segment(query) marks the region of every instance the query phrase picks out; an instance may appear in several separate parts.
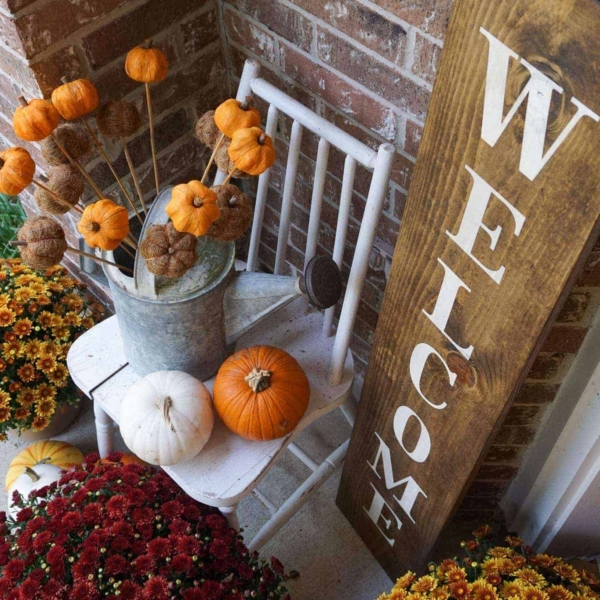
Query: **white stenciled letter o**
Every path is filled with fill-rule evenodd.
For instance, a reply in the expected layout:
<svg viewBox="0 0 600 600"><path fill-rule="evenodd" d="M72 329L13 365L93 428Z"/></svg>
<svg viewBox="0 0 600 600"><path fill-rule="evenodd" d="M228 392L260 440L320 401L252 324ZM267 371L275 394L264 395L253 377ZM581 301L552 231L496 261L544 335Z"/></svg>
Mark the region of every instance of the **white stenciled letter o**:
<svg viewBox="0 0 600 600"><path fill-rule="evenodd" d="M393 427L395 435L399 444L411 459L418 463L422 463L428 458L431 448L431 442L429 434L425 425L419 416L413 410L406 406L400 406L397 410L394 417ZM411 418L416 418L420 425L420 432L418 440L413 450L409 452L404 443L403 436L408 423Z"/></svg>

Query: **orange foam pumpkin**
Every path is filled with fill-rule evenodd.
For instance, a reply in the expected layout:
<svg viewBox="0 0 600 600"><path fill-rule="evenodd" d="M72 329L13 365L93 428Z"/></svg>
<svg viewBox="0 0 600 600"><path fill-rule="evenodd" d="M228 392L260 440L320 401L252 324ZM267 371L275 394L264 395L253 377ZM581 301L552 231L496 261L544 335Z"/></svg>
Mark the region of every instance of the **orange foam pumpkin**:
<svg viewBox="0 0 600 600"><path fill-rule="evenodd" d="M257 346L239 351L227 359L220 368L215 379L213 397L215 409L228 428L243 438L260 441L272 440L289 434L301 420L308 406L310 395L310 388L308 378L299 363L293 357L283 350L268 346Z"/></svg>
<svg viewBox="0 0 600 600"><path fill-rule="evenodd" d="M55 89L52 93L52 103L63 118L68 121L74 120L82 117L94 111L99 106L99 96L96 88L88 79L78 79L71 82L67 82Z"/></svg>
<svg viewBox="0 0 600 600"><path fill-rule="evenodd" d="M60 115L54 106L48 101L41 99L34 99L28 102L21 96L23 104L16 109L13 115L13 128L17 136L23 140L33 142L40 141L51 135L58 125L60 120Z"/></svg>
<svg viewBox="0 0 600 600"><path fill-rule="evenodd" d="M261 116L259 111L251 106L249 97L246 101L242 102L235 99L229 99L220 104L214 113L214 122L222 133L226 136L231 138L237 130L244 128L259 126L261 122Z"/></svg>
<svg viewBox="0 0 600 600"><path fill-rule="evenodd" d="M237 168L251 175L259 175L265 171L275 163L276 157L272 139L258 127L250 127L252 128L240 129L234 133L228 149L229 156Z"/></svg>
<svg viewBox="0 0 600 600"><path fill-rule="evenodd" d="M176 230L180 232L189 233L197 237L206 234L212 223L218 219L220 211L216 203L218 198L217 194L199 181L193 180L186 184L179 184L173 188L171 199L164 210L171 219Z"/></svg>
<svg viewBox="0 0 600 600"><path fill-rule="evenodd" d="M125 70L128 76L135 81L147 83L164 81L168 73L168 61L164 53L157 48L152 46L151 40L147 40L145 44L133 48L127 55L125 63Z"/></svg>
<svg viewBox="0 0 600 600"><path fill-rule="evenodd" d="M99 247L104 250L113 250L117 248L125 237L129 234L129 217L126 209L109 199L102 199L86 207L78 224L78 230L84 237L87 244L93 248Z"/></svg>
<svg viewBox="0 0 600 600"><path fill-rule="evenodd" d="M0 193L11 195L16 195L23 191L26 187L32 183L35 171L35 164L28 151L23 148L17 147L11 147L4 151L0 152Z"/></svg>

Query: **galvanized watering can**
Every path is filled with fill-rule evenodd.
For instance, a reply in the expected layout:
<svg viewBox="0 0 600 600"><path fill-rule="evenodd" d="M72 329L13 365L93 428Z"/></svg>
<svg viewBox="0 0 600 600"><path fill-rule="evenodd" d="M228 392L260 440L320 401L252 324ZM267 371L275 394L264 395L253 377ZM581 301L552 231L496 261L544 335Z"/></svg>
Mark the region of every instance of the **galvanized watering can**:
<svg viewBox="0 0 600 600"><path fill-rule="evenodd" d="M116 267L104 266L112 293L125 354L132 368L141 376L160 370L182 370L204 381L213 377L225 359L232 353L237 339L273 313L301 295L307 294L310 302L319 308L328 308L338 302L342 289L341 277L336 263L327 257L316 257L309 263L306 274L300 278L261 273L235 272L234 242L223 242L204 236L199 238L197 247L198 261L182 278L172 279L150 274L139 251L136 257L133 277L124 274ZM139 239L143 240L147 228L154 224L164 224L169 220L164 210L171 197L171 188L165 188L156 199L149 211ZM114 260L111 252L105 252L105 259Z"/></svg>

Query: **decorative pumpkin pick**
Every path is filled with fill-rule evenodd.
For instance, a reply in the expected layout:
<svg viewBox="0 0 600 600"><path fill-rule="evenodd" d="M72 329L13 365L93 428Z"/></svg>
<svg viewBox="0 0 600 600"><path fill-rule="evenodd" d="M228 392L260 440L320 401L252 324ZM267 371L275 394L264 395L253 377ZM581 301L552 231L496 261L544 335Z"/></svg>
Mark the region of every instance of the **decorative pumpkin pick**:
<svg viewBox="0 0 600 600"><path fill-rule="evenodd" d="M285 351L269 346L256 346L236 352L226 360L219 370L214 383L214 403L216 411L229 429L244 438L259 441L273 440L289 434L301 420L308 406L310 395L310 387L307 377L299 363Z"/></svg>
<svg viewBox="0 0 600 600"><path fill-rule="evenodd" d="M93 248L100 248L106 251L110 251L117 248L129 233L129 217L126 209L109 199L103 199L86 207L78 225L78 230L84 237L87 244Z"/></svg>
<svg viewBox="0 0 600 600"><path fill-rule="evenodd" d="M84 182L77 169L69 164L52 167L49 171L47 188L54 193L50 193L42 188L37 189L34 196L38 206L41 210L50 214L57 215L65 214L72 209L82 212L77 205L84 191Z"/></svg>
<svg viewBox="0 0 600 600"><path fill-rule="evenodd" d="M0 193L11 195L17 195L33 182L35 170L35 164L28 151L23 148L17 147L12 147L8 149L0 152Z"/></svg>
<svg viewBox="0 0 600 600"><path fill-rule="evenodd" d="M22 260L33 269L38 270L46 269L60 263L66 251L86 257L96 262L108 264L131 272L131 270L89 253L68 246L65 237L64 231L60 224L51 218L42 216L35 216L27 219L17 234L17 240L10 241L10 245L19 247Z"/></svg>
<svg viewBox="0 0 600 600"><path fill-rule="evenodd" d="M140 246L140 251L146 262L146 266L150 272L159 275L174 278L182 277L197 261L197 239L191 234L178 232L170 221L165 225L153 225L148 228L146 235Z"/></svg>
<svg viewBox="0 0 600 600"><path fill-rule="evenodd" d="M215 111L213 110L208 111L198 118L195 125L195 135L201 142L212 150L213 150L216 143L221 134L214 120Z"/></svg>
<svg viewBox="0 0 600 600"><path fill-rule="evenodd" d="M72 206L64 200L53 190L49 188L38 180L34 180L35 164L28 151L19 147L12 147L0 153L0 192L9 195L16 195L20 193L29 185L33 183L55 199L69 210Z"/></svg>
<svg viewBox="0 0 600 600"><path fill-rule="evenodd" d="M237 179L240 178L250 178L253 176L235 167L237 166L235 164L230 158L228 153L231 142L231 138L225 138L224 142L220 146L215 153L214 161L218 168L223 172L228 174L232 173L231 178Z"/></svg>
<svg viewBox="0 0 600 600"><path fill-rule="evenodd" d="M125 70L128 76L135 81L141 82L145 84L152 156L155 178L156 194L158 195L160 191L159 176L155 145L153 116L151 98L149 83L154 83L163 81L166 77L168 73L168 60L162 51L157 48L152 46L152 42L149 38L145 43L132 49L127 55L125 65Z"/></svg>
<svg viewBox="0 0 600 600"><path fill-rule="evenodd" d="M65 120L70 121L82 118L94 111L98 107L99 101L99 96L96 88L88 79L78 79L70 82L64 77L60 80L64 83L52 92L52 102L56 109Z"/></svg>
<svg viewBox="0 0 600 600"><path fill-rule="evenodd" d="M62 123L54 130L53 134L42 141L41 146L42 157L52 166L72 164L72 159L76 161L84 157L89 153L91 146L89 137L81 126L75 123Z"/></svg>
<svg viewBox="0 0 600 600"><path fill-rule="evenodd" d="M43 140L53 133L60 121L60 115L56 109L50 102L40 99L34 99L29 102L21 95L18 99L21 104L15 111L13 117L13 127L16 135L20 138L26 141L35 142Z"/></svg>
<svg viewBox="0 0 600 600"><path fill-rule="evenodd" d="M214 420L210 393L200 381L188 374L180 371L159 371L140 379L130 388L121 404L120 429L123 440L130 450L143 460L154 465L173 465L190 459L200 452L210 438Z"/></svg>
<svg viewBox="0 0 600 600"><path fill-rule="evenodd" d="M142 207L145 214L147 214L147 209L141 188L125 138L129 137L135 134L141 126L141 116L137 108L133 103L125 101L109 101L100 108L96 116L96 120L100 133L106 137L114 139L120 139L133 181Z"/></svg>
<svg viewBox="0 0 600 600"><path fill-rule="evenodd" d="M239 129L252 127L260 125L261 120L261 116L259 111L251 106L253 97L249 96L243 102L233 99L229 99L220 104L215 111L214 116L214 121L221 134L217 141L202 178L202 182L204 183L216 154L226 137L232 138L233 134Z"/></svg>
<svg viewBox="0 0 600 600"><path fill-rule="evenodd" d="M180 232L186 232L198 237L206 234L211 224L219 218L219 209L217 205L217 194L197 180L193 180L188 183L175 186L172 191L171 201L166 206L166 213L171 219L176 230Z"/></svg>
<svg viewBox="0 0 600 600"><path fill-rule="evenodd" d="M276 157L272 139L263 130L258 127L250 127L252 128L241 129L235 132L228 150L229 157L234 163L237 168L251 175L259 175L268 169L275 163ZM234 173L230 172L224 183L228 183Z"/></svg>
<svg viewBox="0 0 600 600"><path fill-rule="evenodd" d="M224 242L234 241L242 237L252 221L252 206L249 198L234 185L229 184L213 187L212 189L217 195L217 205L220 211L219 217L211 226L208 231L207 235Z"/></svg>

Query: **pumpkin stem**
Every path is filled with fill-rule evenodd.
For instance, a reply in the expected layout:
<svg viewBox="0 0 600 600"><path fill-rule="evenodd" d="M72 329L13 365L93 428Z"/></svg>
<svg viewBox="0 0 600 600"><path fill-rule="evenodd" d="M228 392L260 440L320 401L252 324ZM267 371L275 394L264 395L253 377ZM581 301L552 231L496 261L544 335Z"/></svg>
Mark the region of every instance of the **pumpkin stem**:
<svg viewBox="0 0 600 600"><path fill-rule="evenodd" d="M168 427L174 432L176 431L171 421L170 414L170 410L173 404L173 402L170 396L166 396L160 400L162 411L163 418Z"/></svg>
<svg viewBox="0 0 600 600"><path fill-rule="evenodd" d="M28 106L28 102L27 101L23 95L22 95L18 97L18 100L21 105L25 107Z"/></svg>
<svg viewBox="0 0 600 600"><path fill-rule="evenodd" d="M229 207L234 207L237 203L237 199L234 197L233 197L229 199L228 203Z"/></svg>
<svg viewBox="0 0 600 600"><path fill-rule="evenodd" d="M253 101L253 100L252 96L248 95L245 99L240 105L240 109L246 111L250 109L252 105Z"/></svg>
<svg viewBox="0 0 600 600"><path fill-rule="evenodd" d="M100 226L98 223L94 222L90 223L86 226L86 228L87 230L91 232L97 232L100 230Z"/></svg>
<svg viewBox="0 0 600 600"><path fill-rule="evenodd" d="M258 139L258 143L263 146L266 141L267 137L265 133L262 133Z"/></svg>
<svg viewBox="0 0 600 600"><path fill-rule="evenodd" d="M25 241L15 240L11 240L9 243L10 246L27 246L28 244L29 243Z"/></svg>
<svg viewBox="0 0 600 600"><path fill-rule="evenodd" d="M203 206L204 204L204 202L202 198L198 196L196 197L194 197L193 202L194 207L199 208Z"/></svg>
<svg viewBox="0 0 600 600"><path fill-rule="evenodd" d="M146 39L142 45L145 49L150 49L152 46L152 39L148 38L149 39Z"/></svg>
<svg viewBox="0 0 600 600"><path fill-rule="evenodd" d="M244 379L252 389L254 393L262 392L270 386L270 378L272 374L269 370L259 369L255 367Z"/></svg>
<svg viewBox="0 0 600 600"><path fill-rule="evenodd" d="M39 481L40 477L33 469L27 466L28 467L24 467L23 474L25 474L29 476L33 482L35 482Z"/></svg>
<svg viewBox="0 0 600 600"><path fill-rule="evenodd" d="M66 76L62 76L64 77L61 77L61 82L64 84L68 84L69 82L68 78Z"/></svg>

